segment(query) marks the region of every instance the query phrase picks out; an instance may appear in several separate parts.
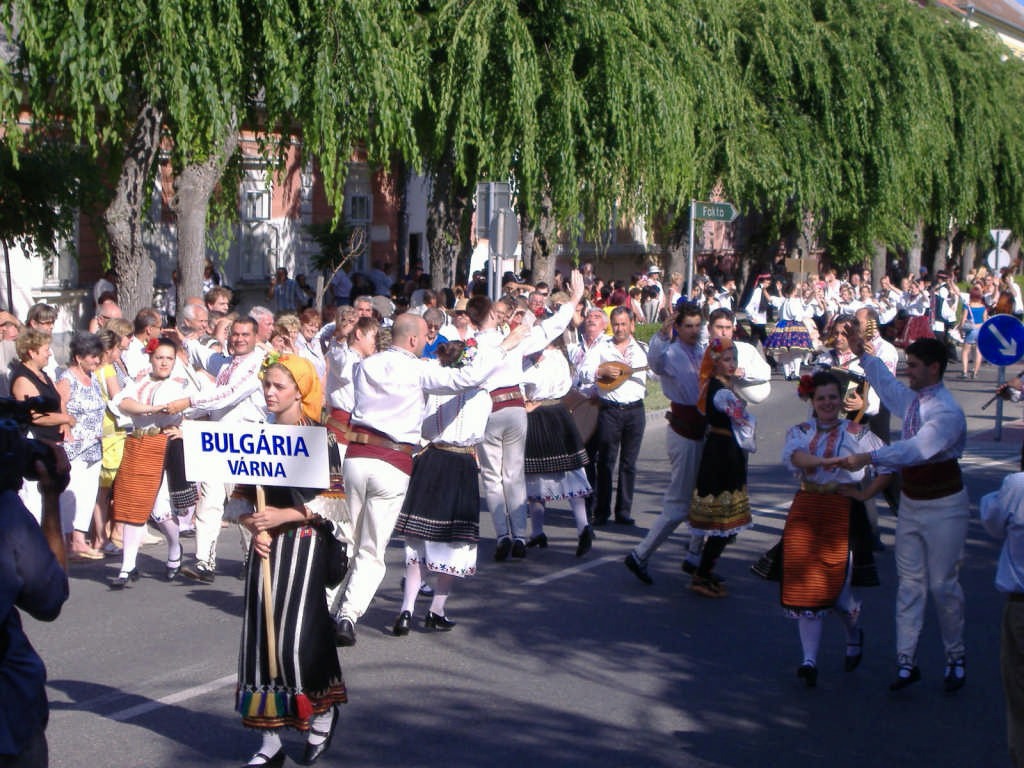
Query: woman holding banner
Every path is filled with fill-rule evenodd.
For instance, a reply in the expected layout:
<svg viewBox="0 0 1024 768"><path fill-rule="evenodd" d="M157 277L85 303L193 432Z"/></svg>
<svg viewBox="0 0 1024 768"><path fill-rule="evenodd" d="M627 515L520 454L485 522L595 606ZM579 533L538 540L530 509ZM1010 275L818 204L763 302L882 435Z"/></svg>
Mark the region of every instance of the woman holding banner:
<svg viewBox="0 0 1024 768"><path fill-rule="evenodd" d="M122 564L120 574L109 582L112 589L121 589L139 578L137 556L145 531L146 521L151 517L168 540L167 579L173 580L181 567L181 551L177 513L183 514L198 502L197 487L186 480L180 427L185 405L197 389L185 378L171 378L179 350L177 343L168 337L150 340L146 348L152 370L145 378L129 383L111 399L113 406L132 419L134 425L125 442L123 458L113 485L112 520L124 523Z"/></svg>
<svg viewBox="0 0 1024 768"><path fill-rule="evenodd" d="M328 748L339 718L338 705L348 700L336 649L334 628L325 597L326 587L339 584L344 574L344 558L332 521L341 500L336 492L287 487L267 487L265 505L257 500L254 512L243 514L239 521L253 533L246 571L245 609L240 651L237 708L246 727L263 729L263 743L247 766L281 766L285 755L278 729L288 726L308 733L302 764L313 764ZM297 355L284 354L267 358L262 374L264 396L270 419L277 425L318 427L324 400L319 377L311 362ZM253 497L259 498L256 489L249 487ZM338 464L335 451L330 464Z"/></svg>

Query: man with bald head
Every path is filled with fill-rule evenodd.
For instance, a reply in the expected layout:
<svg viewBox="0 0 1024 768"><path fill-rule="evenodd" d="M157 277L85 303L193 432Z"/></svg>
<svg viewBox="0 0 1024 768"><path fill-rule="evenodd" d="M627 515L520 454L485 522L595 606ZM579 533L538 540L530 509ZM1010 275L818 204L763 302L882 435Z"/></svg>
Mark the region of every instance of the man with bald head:
<svg viewBox="0 0 1024 768"><path fill-rule="evenodd" d="M112 319L118 319L122 317L121 310L115 301L108 299L99 303L96 314L90 322L88 332L95 333L105 327L108 321Z"/></svg>
<svg viewBox="0 0 1024 768"><path fill-rule="evenodd" d="M384 553L402 505L411 472L413 451L418 447L428 394L451 394L479 386L505 359L508 350L518 345L526 330L511 335L499 346L479 351L474 360L461 368L442 367L437 361L420 359L427 337L427 325L421 317L406 313L395 318L390 349L365 358L355 370L353 381L354 401L343 473L354 541L351 548L350 575L336 615L338 643L344 647L356 644L355 625L367 609L385 574Z"/></svg>

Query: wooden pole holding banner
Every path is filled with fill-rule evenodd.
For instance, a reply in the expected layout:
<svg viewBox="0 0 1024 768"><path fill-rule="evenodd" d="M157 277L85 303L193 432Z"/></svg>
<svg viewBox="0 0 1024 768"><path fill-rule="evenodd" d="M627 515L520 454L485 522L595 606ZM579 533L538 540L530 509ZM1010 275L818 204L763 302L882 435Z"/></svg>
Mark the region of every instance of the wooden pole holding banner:
<svg viewBox="0 0 1024 768"><path fill-rule="evenodd" d="M268 667L272 681L278 677L276 634L273 612L273 598L269 556L261 557L261 570L263 593L263 603L267 641ZM256 485L256 512L261 513L266 509L265 492L262 486Z"/></svg>

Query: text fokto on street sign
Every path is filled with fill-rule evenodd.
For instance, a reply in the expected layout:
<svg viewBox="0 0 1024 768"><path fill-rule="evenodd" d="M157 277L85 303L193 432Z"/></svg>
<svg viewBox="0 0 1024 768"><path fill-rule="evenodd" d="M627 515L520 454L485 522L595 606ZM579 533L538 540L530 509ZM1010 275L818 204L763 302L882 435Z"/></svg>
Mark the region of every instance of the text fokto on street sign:
<svg viewBox="0 0 1024 768"><path fill-rule="evenodd" d="M256 423L222 424L186 421L182 425L186 475L188 481L310 488L326 488L330 486L326 428L309 426L286 426Z"/></svg>
<svg viewBox="0 0 1024 768"><path fill-rule="evenodd" d="M693 204L693 217L700 220L709 220L730 222L737 218L738 213L732 204L725 202L709 202L695 201Z"/></svg>

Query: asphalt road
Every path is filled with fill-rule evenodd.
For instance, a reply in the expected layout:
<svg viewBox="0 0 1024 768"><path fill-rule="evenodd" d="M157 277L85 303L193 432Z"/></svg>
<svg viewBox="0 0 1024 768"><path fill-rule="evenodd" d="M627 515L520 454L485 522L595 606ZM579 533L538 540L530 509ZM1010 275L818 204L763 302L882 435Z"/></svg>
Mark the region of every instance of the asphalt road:
<svg viewBox="0 0 1024 768"><path fill-rule="evenodd" d="M728 549L718 570L727 577L731 597L717 601L694 596L679 568L683 535L674 535L651 560L654 586L643 586L622 566L622 559L657 514L667 475L662 415L649 413L634 510L639 526L600 528L594 549L583 561L574 558L575 534L568 509L555 507L547 517L551 546L520 562L494 563L490 521L483 518L478 576L458 584L447 610L459 627L447 634L427 634L421 624L428 603L421 599L411 636L395 639L388 631L400 606L401 546L392 543L385 582L358 629L358 645L340 651L350 699L324 766L445 766L495 768L534 766L758 768L764 766L1008 766L997 650L1002 601L991 586L998 549L977 523L977 500L1017 466L1021 429L1007 428L1003 442L991 441L992 411L979 411L996 377L987 365L978 381L949 381L968 413L971 437L964 463L973 510L962 580L967 596L968 684L954 697L941 693L943 653L931 607L920 648L922 682L896 695L886 689L894 671L894 569L891 545L895 521L881 501L884 552L878 557L883 586L861 591L866 641L864 663L853 673L842 672L844 647L838 619L826 621L817 689L807 690L794 674L801 657L795 624L781 615L777 586L749 575L748 566L778 538L795 485L779 463L783 432L807 414L792 385L776 379L771 398L757 407L759 451L752 457L748 482L757 524ZM45 625L26 618L27 632L48 665L51 718L48 731L52 766L241 766L259 745L259 735L243 729L233 707L242 595L238 538L231 529L222 532L220 574L209 587L163 581L163 544L146 548L139 561L143 579L122 593L106 589L118 562L72 564L71 597L58 621ZM285 734L289 755L302 755L299 735Z"/></svg>

